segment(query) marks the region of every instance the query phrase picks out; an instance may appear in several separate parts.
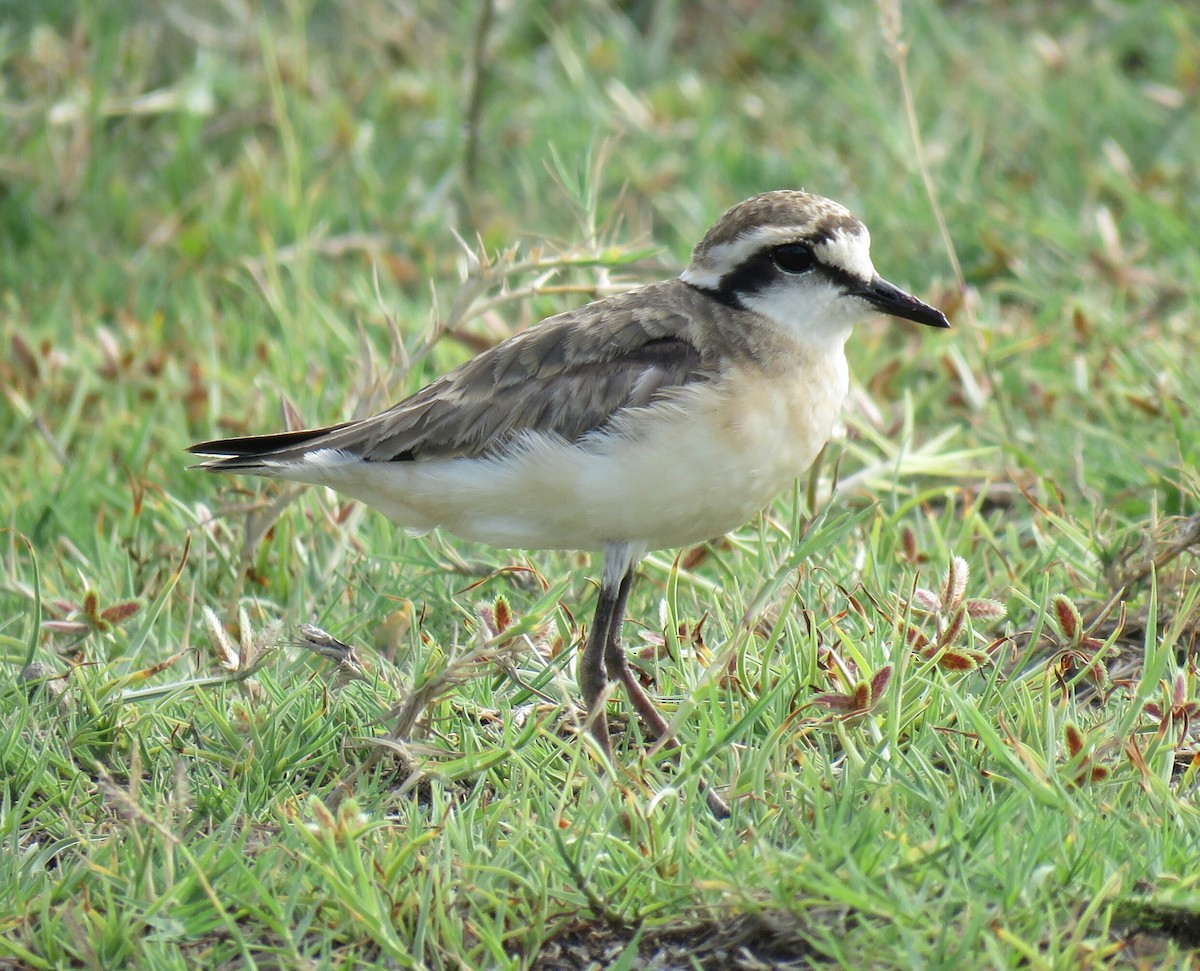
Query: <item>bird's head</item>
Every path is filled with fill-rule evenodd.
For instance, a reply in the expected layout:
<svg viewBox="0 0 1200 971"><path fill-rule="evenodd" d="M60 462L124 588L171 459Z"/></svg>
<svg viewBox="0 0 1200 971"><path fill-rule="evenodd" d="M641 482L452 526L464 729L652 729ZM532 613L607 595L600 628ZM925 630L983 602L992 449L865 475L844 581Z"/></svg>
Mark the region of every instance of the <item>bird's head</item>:
<svg viewBox="0 0 1200 971"><path fill-rule="evenodd" d="M950 327L945 315L878 276L870 258L870 235L864 224L839 203L798 190L778 190L752 197L727 211L696 246L682 280L730 306L752 310L770 319L799 341L808 342L844 341L852 325L875 312L941 328Z"/></svg>

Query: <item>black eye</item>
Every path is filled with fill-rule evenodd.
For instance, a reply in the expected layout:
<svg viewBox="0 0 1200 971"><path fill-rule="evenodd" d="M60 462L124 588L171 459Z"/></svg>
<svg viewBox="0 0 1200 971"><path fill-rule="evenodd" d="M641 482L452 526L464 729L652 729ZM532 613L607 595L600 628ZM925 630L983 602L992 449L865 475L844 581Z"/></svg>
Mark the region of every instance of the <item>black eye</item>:
<svg viewBox="0 0 1200 971"><path fill-rule="evenodd" d="M798 274L806 271L814 265L815 258L810 248L802 244L785 244L776 247L771 251L772 259L779 268L788 273Z"/></svg>

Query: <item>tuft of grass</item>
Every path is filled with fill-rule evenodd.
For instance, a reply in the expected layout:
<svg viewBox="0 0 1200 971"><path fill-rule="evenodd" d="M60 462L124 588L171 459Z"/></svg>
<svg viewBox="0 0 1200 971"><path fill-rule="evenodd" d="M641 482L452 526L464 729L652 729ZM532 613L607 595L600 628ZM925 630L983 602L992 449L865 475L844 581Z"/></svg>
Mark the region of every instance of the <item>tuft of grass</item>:
<svg viewBox="0 0 1200 971"><path fill-rule="evenodd" d="M242 4L204 9L107 4L24 7L0 33L0 546L0 842L0 956L19 967L492 967L637 966L1058 967L1186 964L1199 940L1198 517L1196 186L1199 18L1184 0L1120 7L935 5L622 5ZM855 378L842 432L809 477L752 523L699 549L652 554L633 592L625 644L683 742L677 761L650 754L636 722L626 719L619 778L600 774L576 716L573 663L595 591L586 556L482 549L441 535L410 537L333 494L189 475L181 448L200 438L357 417L548 314L677 270L697 235L732 201L788 185L843 199L871 225L879 270L948 310L957 328L946 336L868 323L849 345ZM705 812L702 779L719 787L734 815L720 825Z"/></svg>

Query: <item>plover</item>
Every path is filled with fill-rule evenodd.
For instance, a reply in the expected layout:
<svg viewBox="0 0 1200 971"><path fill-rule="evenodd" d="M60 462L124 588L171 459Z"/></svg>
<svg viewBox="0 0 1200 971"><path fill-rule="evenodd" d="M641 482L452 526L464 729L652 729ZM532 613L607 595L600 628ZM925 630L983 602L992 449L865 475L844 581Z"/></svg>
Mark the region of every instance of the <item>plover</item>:
<svg viewBox="0 0 1200 971"><path fill-rule="evenodd" d="M942 313L882 279L872 266L867 228L841 204L803 191L785 190L759 194L729 209L699 242L681 276L615 295L547 319L480 354L379 415L321 428L207 442L188 450L211 458L196 467L209 471L273 477L324 486L374 507L396 523L417 531L440 527L466 539L501 547L586 550L604 555L598 603L576 671L592 732L610 762L611 745L604 708L609 682L620 681L652 735L664 737L669 728L628 664L619 637L636 565L648 551L700 543L741 526L808 469L830 435L849 385L844 345L854 323L877 312L939 328L950 326Z"/></svg>

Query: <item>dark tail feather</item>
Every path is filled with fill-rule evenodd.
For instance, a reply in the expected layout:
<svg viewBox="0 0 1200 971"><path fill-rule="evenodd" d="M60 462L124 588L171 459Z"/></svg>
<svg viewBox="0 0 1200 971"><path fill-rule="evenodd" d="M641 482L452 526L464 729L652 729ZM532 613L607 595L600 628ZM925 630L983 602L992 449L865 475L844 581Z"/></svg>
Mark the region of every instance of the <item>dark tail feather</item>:
<svg viewBox="0 0 1200 971"><path fill-rule="evenodd" d="M309 444L351 423L343 423L321 428L210 441L193 445L186 449L189 453L214 457L191 468L215 472L228 471L264 472L269 470L270 464L263 460L283 460L299 456Z"/></svg>

